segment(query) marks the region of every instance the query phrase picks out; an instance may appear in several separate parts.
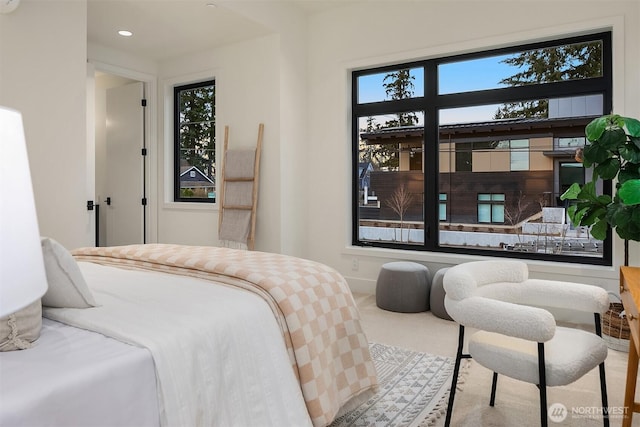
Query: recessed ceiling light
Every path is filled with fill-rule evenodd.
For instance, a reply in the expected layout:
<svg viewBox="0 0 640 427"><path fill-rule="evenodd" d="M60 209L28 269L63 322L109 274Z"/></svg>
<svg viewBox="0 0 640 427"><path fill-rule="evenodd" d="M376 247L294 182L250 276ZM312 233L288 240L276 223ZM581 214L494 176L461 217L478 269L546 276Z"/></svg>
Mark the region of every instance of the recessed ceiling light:
<svg viewBox="0 0 640 427"><path fill-rule="evenodd" d="M216 8L217 6L218 5L212 2L208 2L207 4L206 2L206 6L212 8Z"/></svg>
<svg viewBox="0 0 640 427"><path fill-rule="evenodd" d="M120 30L119 29L118 34L125 37L129 37L133 35L134 34L130 31L126 30Z"/></svg>

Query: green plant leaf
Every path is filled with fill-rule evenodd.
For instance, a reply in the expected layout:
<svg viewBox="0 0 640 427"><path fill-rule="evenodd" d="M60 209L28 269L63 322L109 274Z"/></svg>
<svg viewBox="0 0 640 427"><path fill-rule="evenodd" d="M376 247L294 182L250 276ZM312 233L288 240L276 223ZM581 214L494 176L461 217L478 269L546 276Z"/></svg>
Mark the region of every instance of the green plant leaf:
<svg viewBox="0 0 640 427"><path fill-rule="evenodd" d="M621 163L619 159L615 157L611 157L599 163L594 169L602 179L613 179L618 173L620 171Z"/></svg>
<svg viewBox="0 0 640 427"><path fill-rule="evenodd" d="M616 114L612 114L612 115L607 116L609 120L609 127L613 127L624 128L625 124L625 117Z"/></svg>
<svg viewBox="0 0 640 427"><path fill-rule="evenodd" d="M599 220L598 222L594 223L590 230L590 234L596 239L601 240L605 240L608 228L608 223L604 220Z"/></svg>
<svg viewBox="0 0 640 427"><path fill-rule="evenodd" d="M609 206L607 210L606 218L608 222L612 227L624 229L628 227L628 225L631 221L632 212L625 205L619 204L614 203Z"/></svg>
<svg viewBox="0 0 640 427"><path fill-rule="evenodd" d="M607 116L603 116L593 120L586 126L585 131L586 138L590 141L595 141L599 139L605 130L607 126L608 118Z"/></svg>
<svg viewBox="0 0 640 427"><path fill-rule="evenodd" d="M596 202L601 205L605 206L609 205L612 201L612 200L611 196L604 194L606 195L603 195L597 196Z"/></svg>
<svg viewBox="0 0 640 427"><path fill-rule="evenodd" d="M581 186L577 183L573 183L560 197L561 200L576 200L578 197L578 195L581 191ZM572 205L570 208L573 207Z"/></svg>
<svg viewBox="0 0 640 427"><path fill-rule="evenodd" d="M624 146L627 140L627 136L624 130L618 127L614 127L605 130L599 139L595 142L601 145L602 147L612 151L618 151L620 147Z"/></svg>
<svg viewBox="0 0 640 427"><path fill-rule="evenodd" d="M583 152L583 162L585 167L590 167L593 163L598 164L606 160L611 156L611 152L598 143L595 142L585 146Z"/></svg>
<svg viewBox="0 0 640 427"><path fill-rule="evenodd" d="M589 181L582 186L581 191L577 194L577 199L582 200L587 200L591 202L597 202L597 197L596 192L595 181Z"/></svg>
<svg viewBox="0 0 640 427"><path fill-rule="evenodd" d="M601 220L605 219L607 212L606 207L598 206L593 206L586 211L584 215L580 219L580 224L588 226L594 224Z"/></svg>
<svg viewBox="0 0 640 427"><path fill-rule="evenodd" d="M567 214L571 221L573 225L580 225L579 223L579 219L576 214L577 214L577 205L575 204L571 204L567 209Z"/></svg>
<svg viewBox="0 0 640 427"><path fill-rule="evenodd" d="M629 240L640 241L640 206L636 205L631 208L632 213L631 216L631 222L625 231L625 239Z"/></svg>
<svg viewBox="0 0 640 427"><path fill-rule="evenodd" d="M633 118L624 117L625 125L628 132L630 136L635 137L640 137L640 120Z"/></svg>
<svg viewBox="0 0 640 427"><path fill-rule="evenodd" d="M626 240L636 241L640 241L640 230L638 229L628 228L626 229L616 229L617 234L623 239Z"/></svg>
<svg viewBox="0 0 640 427"><path fill-rule="evenodd" d="M588 210L588 208L585 208L581 209L577 206L573 206L571 207L575 207L574 211L573 216L569 216L573 224L577 226L584 225L582 221L582 219Z"/></svg>
<svg viewBox="0 0 640 427"><path fill-rule="evenodd" d="M617 193L624 204L629 205L640 205L640 179L633 179L627 181L623 183Z"/></svg>
<svg viewBox="0 0 640 427"><path fill-rule="evenodd" d="M640 236L640 205L632 206L621 204L612 204L609 208L607 214L607 220L612 227L615 227L616 233L622 238L628 240L637 240Z"/></svg>
<svg viewBox="0 0 640 427"><path fill-rule="evenodd" d="M636 147L639 149L640 149L640 137L634 137L630 136L629 138L631 143Z"/></svg>
<svg viewBox="0 0 640 427"><path fill-rule="evenodd" d="M640 163L640 148L633 146L635 145L627 144L620 148L619 152L621 158L632 163Z"/></svg>
<svg viewBox="0 0 640 427"><path fill-rule="evenodd" d="M618 186L619 186L630 180L640 179L640 175L638 167L639 166L628 163L620 171L618 175Z"/></svg>

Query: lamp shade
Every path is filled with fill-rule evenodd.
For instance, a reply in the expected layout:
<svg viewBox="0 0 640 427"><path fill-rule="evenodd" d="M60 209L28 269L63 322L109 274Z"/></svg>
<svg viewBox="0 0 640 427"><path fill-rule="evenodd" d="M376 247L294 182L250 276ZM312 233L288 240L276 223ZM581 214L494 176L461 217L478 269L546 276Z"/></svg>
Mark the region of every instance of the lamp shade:
<svg viewBox="0 0 640 427"><path fill-rule="evenodd" d="M42 296L48 290L41 246L29 165L21 115L18 111L0 107L0 318L5 317L32 303Z"/></svg>

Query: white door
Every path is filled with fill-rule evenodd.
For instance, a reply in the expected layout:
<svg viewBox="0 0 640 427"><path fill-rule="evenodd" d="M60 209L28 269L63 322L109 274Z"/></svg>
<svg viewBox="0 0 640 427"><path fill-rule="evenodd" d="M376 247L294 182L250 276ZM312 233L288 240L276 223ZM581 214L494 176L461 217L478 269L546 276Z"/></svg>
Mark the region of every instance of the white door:
<svg viewBox="0 0 640 427"><path fill-rule="evenodd" d="M144 96L144 85L141 81L107 89L106 112L106 198L100 202L106 218L106 237L100 246L111 246L144 243L145 211L143 200L145 196L144 181L144 158L142 152L144 145L144 108L141 103Z"/></svg>

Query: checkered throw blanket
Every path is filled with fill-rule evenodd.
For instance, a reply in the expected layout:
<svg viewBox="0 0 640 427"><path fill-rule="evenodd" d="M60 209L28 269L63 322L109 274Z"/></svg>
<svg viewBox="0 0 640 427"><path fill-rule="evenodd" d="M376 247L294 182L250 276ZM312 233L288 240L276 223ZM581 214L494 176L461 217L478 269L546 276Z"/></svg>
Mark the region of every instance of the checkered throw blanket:
<svg viewBox="0 0 640 427"><path fill-rule="evenodd" d="M77 260L122 267L145 269L200 278L243 288L261 295L270 306L279 323L312 421L315 426L326 426L333 420L341 407L352 398L376 387L377 379L367 340L360 326L358 311L346 281L340 274L328 266L311 261L279 254L214 247L203 247L163 244L147 244L114 247L80 248L72 252Z"/></svg>

